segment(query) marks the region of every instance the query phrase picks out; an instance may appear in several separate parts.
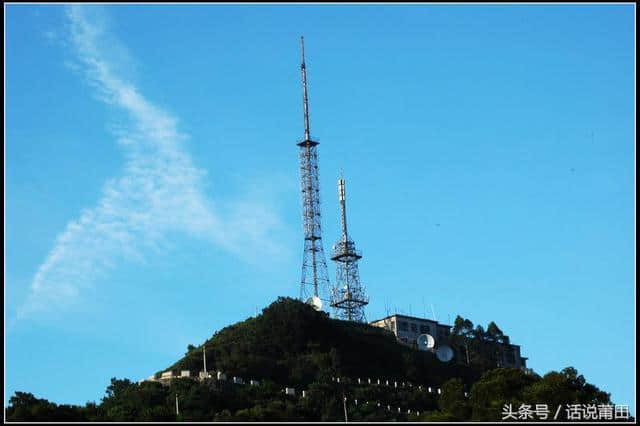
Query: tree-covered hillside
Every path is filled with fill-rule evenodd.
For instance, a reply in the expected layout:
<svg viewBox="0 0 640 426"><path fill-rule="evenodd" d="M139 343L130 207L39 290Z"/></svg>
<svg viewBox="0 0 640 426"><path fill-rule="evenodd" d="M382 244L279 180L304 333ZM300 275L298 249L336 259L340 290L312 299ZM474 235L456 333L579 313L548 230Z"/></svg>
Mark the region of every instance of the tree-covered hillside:
<svg viewBox="0 0 640 426"><path fill-rule="evenodd" d="M379 328L331 319L327 315L293 299L279 298L258 316L222 329L204 343L207 355L207 369L223 371L229 376L260 380L257 386L234 384L229 380L177 378L161 383L157 381L133 382L113 378L100 404L88 403L84 406L57 405L24 392L15 392L6 411L7 420L79 421L344 421L346 415L349 421L443 421L468 420L501 421L505 403L517 408L527 404L547 404L553 417L557 405L562 405L557 420L567 419L565 404L610 405L609 395L590 384L572 367L540 377L513 369L486 369L491 362L482 359L483 345L497 335L496 327L473 348L473 361L470 365L439 362L431 353L416 351L397 343L391 333ZM176 373L188 369L196 378L203 365L202 345L190 345L187 355L168 368ZM286 387L296 388L296 395L288 395L282 390Z"/></svg>
<svg viewBox="0 0 640 426"><path fill-rule="evenodd" d="M279 298L258 316L222 329L204 343L207 356L207 369L223 371L229 376L271 380L280 384L300 387L321 379L333 376L369 378L392 378L416 383L437 385L452 377L460 377L467 385L479 377L482 371L451 363L443 364L430 352L419 352L397 343L392 333L380 328L352 322L330 319L326 313L315 311L311 306L289 298ZM202 344L197 347L191 346L186 356L168 368L176 374L183 370L189 370L196 373L203 369L203 359Z"/></svg>

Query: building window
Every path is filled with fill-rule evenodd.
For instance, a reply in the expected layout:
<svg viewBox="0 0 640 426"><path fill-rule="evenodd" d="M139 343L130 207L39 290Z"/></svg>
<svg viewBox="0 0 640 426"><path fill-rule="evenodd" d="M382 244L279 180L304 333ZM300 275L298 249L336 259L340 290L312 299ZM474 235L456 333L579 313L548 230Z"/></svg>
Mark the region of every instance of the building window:
<svg viewBox="0 0 640 426"><path fill-rule="evenodd" d="M398 325L399 330L404 331L408 331L408 323L404 321L400 321L399 320Z"/></svg>
<svg viewBox="0 0 640 426"><path fill-rule="evenodd" d="M430 334L431 332L431 330L429 326L427 325L420 325L420 333L425 334Z"/></svg>
<svg viewBox="0 0 640 426"><path fill-rule="evenodd" d="M417 333L417 325L415 323L411 323L411 331L415 333Z"/></svg>

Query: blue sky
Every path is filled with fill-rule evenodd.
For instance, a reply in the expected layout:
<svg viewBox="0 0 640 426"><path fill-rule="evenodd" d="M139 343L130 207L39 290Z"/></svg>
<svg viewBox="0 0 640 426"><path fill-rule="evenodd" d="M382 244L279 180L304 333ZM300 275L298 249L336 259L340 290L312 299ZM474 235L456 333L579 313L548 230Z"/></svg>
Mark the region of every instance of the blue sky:
<svg viewBox="0 0 640 426"><path fill-rule="evenodd" d="M451 321L459 314L485 326L493 319L529 359L529 366L540 374L572 366L635 413L635 84L634 9L633 5L421 5L313 6L291 5L121 5L69 8L59 5L10 5L6 7L5 252L5 400L18 389L63 404L99 400L111 377L143 378L165 367L224 326L246 318L281 295L297 297L303 244L296 141L303 136L298 36L305 35L310 95L311 132L318 140L325 252L340 235L336 181L341 168L347 180L349 230L364 256L359 271L372 301L365 312L371 321L388 310L430 316L432 304L438 321Z"/></svg>

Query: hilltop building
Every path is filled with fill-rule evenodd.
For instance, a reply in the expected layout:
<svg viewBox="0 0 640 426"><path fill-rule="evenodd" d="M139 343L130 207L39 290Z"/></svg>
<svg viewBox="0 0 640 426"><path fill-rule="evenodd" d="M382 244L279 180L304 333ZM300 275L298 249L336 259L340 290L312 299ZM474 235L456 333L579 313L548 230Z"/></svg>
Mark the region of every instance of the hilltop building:
<svg viewBox="0 0 640 426"><path fill-rule="evenodd" d="M378 320L371 322L370 325L383 328L393 332L399 342L410 345L414 345L419 335L424 334L429 334L439 340L447 340L450 334L451 326L443 324L439 324L437 321L433 320L398 314L394 314Z"/></svg>
<svg viewBox="0 0 640 426"><path fill-rule="evenodd" d="M392 332L396 337L398 342L412 347L416 347L416 343L419 336L423 334L428 334L434 337L439 344L448 343L452 326L438 323L437 321L428 319L398 314L394 314L384 318L370 322L370 325L386 329ZM526 357L521 357L520 345L507 344L500 365L502 367L516 368L526 370ZM464 354L456 354L458 362L465 363Z"/></svg>

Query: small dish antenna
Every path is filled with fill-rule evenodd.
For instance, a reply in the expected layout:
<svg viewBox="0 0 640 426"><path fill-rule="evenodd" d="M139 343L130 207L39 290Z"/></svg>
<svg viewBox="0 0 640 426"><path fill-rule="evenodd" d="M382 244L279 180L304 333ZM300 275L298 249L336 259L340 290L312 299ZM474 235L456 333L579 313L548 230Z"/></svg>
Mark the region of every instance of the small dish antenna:
<svg viewBox="0 0 640 426"><path fill-rule="evenodd" d="M442 362L448 362L452 360L454 355L453 351L451 347L447 345L441 345L436 351L436 355L438 359Z"/></svg>
<svg viewBox="0 0 640 426"><path fill-rule="evenodd" d="M317 311L323 310L322 309L322 305L323 305L321 300L318 296L314 296L307 299L306 303L310 305Z"/></svg>
<svg viewBox="0 0 640 426"><path fill-rule="evenodd" d="M421 334L417 339L417 343L418 349L422 351L426 351L434 348L436 343L434 337L428 334Z"/></svg>

